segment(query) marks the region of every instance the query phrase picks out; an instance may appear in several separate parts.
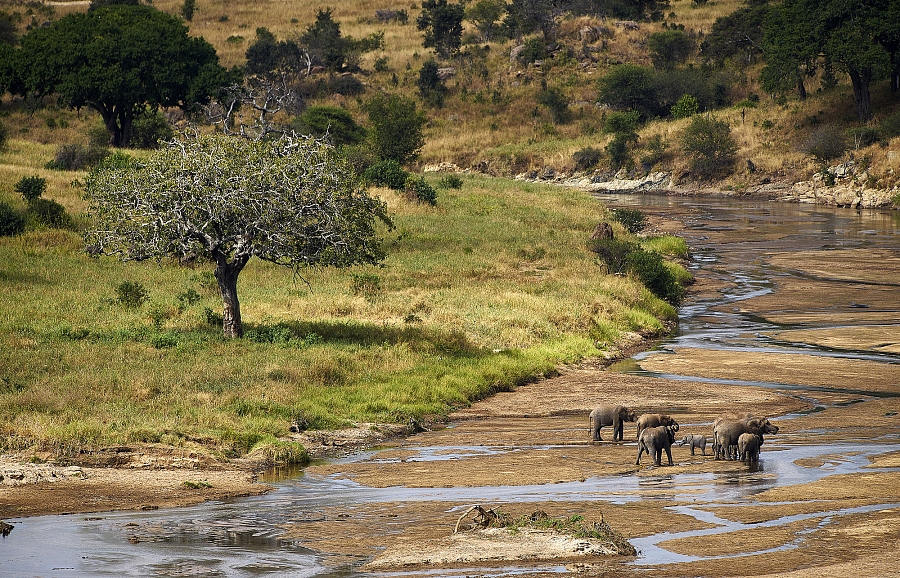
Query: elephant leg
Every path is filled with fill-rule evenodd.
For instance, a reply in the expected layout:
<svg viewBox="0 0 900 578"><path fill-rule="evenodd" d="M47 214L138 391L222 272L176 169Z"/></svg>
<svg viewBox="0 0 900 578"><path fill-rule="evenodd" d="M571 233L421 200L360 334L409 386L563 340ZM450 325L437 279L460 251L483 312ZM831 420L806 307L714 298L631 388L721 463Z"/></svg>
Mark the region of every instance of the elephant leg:
<svg viewBox="0 0 900 578"><path fill-rule="evenodd" d="M639 449L637 457L636 465L640 465L640 462L641 456L645 448L644 447L639 441L638 445ZM647 449L648 457L650 454L649 449L648 451Z"/></svg>
<svg viewBox="0 0 900 578"><path fill-rule="evenodd" d="M673 461L671 451L671 446L667 444L664 448L668 458L668 463L671 467L673 465Z"/></svg>

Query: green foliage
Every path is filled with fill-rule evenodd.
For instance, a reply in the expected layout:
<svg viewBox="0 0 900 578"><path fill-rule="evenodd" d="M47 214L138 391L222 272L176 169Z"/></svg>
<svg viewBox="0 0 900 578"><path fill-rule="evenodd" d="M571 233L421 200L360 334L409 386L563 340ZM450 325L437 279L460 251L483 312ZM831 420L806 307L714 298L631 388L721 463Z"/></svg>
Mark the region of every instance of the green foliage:
<svg viewBox="0 0 900 578"><path fill-rule="evenodd" d="M606 145L605 150L610 160L610 167L613 169L630 168L633 163L630 152L631 148L629 144L635 140L634 135L620 133L613 136L610 142Z"/></svg>
<svg viewBox="0 0 900 578"><path fill-rule="evenodd" d="M30 205L39 199L46 190L47 182L45 178L37 176L27 176L20 179L14 186L14 190L22 195L22 196Z"/></svg>
<svg viewBox="0 0 900 578"><path fill-rule="evenodd" d="M847 148L847 144L845 136L843 132L839 126L832 124L825 124L814 128L802 143L801 150L811 155L821 163L826 163L842 156Z"/></svg>
<svg viewBox="0 0 900 578"><path fill-rule="evenodd" d="M453 174L442 176L438 182L438 187L445 189L461 189L463 185L463 179L457 175Z"/></svg>
<svg viewBox="0 0 900 578"><path fill-rule="evenodd" d="M623 208L619 208L611 211L611 216L613 220L623 225L627 231L633 234L641 231L645 229L647 225L646 215L641 211L637 209Z"/></svg>
<svg viewBox="0 0 900 578"><path fill-rule="evenodd" d="M0 123L0 151L5 150L7 146L9 137L9 131L7 127L4 123Z"/></svg>
<svg viewBox="0 0 900 578"><path fill-rule="evenodd" d="M637 551L624 535L610 527L605 521L597 522L590 522L580 515L575 515L565 518L552 518L542 511L535 512L530 515L524 515L515 519L501 511L490 510L488 526L504 528L514 531L519 531L524 528L534 528L546 531L550 530L579 539L587 539L600 540L614 547L618 555L631 556L637 555Z"/></svg>
<svg viewBox="0 0 900 578"><path fill-rule="evenodd" d="M380 279L377 275L368 273L352 274L351 292L355 295L359 295L371 300L375 298L382 291Z"/></svg>
<svg viewBox="0 0 900 578"><path fill-rule="evenodd" d="M354 53L373 51L384 47L384 39L383 32L375 33L366 38L357 40L349 36L342 36L339 23L332 18L332 9L328 8L324 10L318 10L315 23L306 29L300 38L300 44L308 49L317 62L334 72L341 72Z"/></svg>
<svg viewBox="0 0 900 578"><path fill-rule="evenodd" d="M385 160L394 160L401 164L417 159L424 142L423 128L427 120L425 113L417 111L415 101L398 95L379 94L365 103L363 108L367 112L371 127L369 135L373 150L378 158Z"/></svg>
<svg viewBox="0 0 900 578"><path fill-rule="evenodd" d="M162 112L158 110L154 110L144 106L135 116L133 120L130 144L133 148L148 149L155 149L159 147L161 142L169 141L173 138L174 132Z"/></svg>
<svg viewBox="0 0 900 578"><path fill-rule="evenodd" d="M359 125L348 111L339 107L323 105L314 105L307 108L291 125L302 134L308 134L318 138L327 138L334 146L353 145L358 144L364 141L366 137L366 130Z"/></svg>
<svg viewBox="0 0 900 578"><path fill-rule="evenodd" d="M755 62L763 53L762 48L764 20L770 8L768 4L755 4L742 7L732 13L718 18L700 45L700 54L704 61L720 65L729 60L740 62L742 66Z"/></svg>
<svg viewBox="0 0 900 578"><path fill-rule="evenodd" d="M144 286L140 282L124 281L118 285L115 289L117 300L120 304L128 308L137 308L142 306L148 299L148 292Z"/></svg>
<svg viewBox="0 0 900 578"><path fill-rule="evenodd" d="M552 87L538 92L536 96L537 102L550 110L551 116L554 122L560 124L568 122L570 115L568 99L565 96L558 88Z"/></svg>
<svg viewBox="0 0 900 578"><path fill-rule="evenodd" d="M897 112L884 118L879 125L879 132L882 138L888 140L900 135L900 112Z"/></svg>
<svg viewBox="0 0 900 578"><path fill-rule="evenodd" d="M60 145L57 149L53 160L46 163L45 168L56 170L78 171L87 169L97 165L110 154L110 149L106 146L91 144L85 145L78 143Z"/></svg>
<svg viewBox="0 0 900 578"><path fill-rule="evenodd" d="M428 182L423 176L409 175L403 188L409 197L419 202L427 203L431 205L436 205L437 197L437 191Z"/></svg>
<svg viewBox="0 0 900 578"><path fill-rule="evenodd" d="M681 136L683 152L691 159L691 170L702 177L712 177L719 176L731 170L736 160L737 144L731 134L731 128L726 122L707 115L697 115L692 118L691 124L684 131Z"/></svg>
<svg viewBox="0 0 900 578"><path fill-rule="evenodd" d="M662 69L672 69L686 61L691 55L695 48L695 41L683 30L675 29L651 33L647 40L651 60L654 67Z"/></svg>
<svg viewBox="0 0 900 578"><path fill-rule="evenodd" d="M446 0L423 0L421 4L422 11L417 20L417 30L424 32L423 47L428 48L434 48L441 57L447 58L458 51L461 45L462 21L465 15L465 9L463 4L448 4Z"/></svg>
<svg viewBox="0 0 900 578"><path fill-rule="evenodd" d="M400 163L395 160L384 160L375 163L365 170L364 177L366 181L374 185L387 187L396 190L403 190L410 175L410 174L401 167Z"/></svg>
<svg viewBox="0 0 900 578"><path fill-rule="evenodd" d="M481 42L489 42L493 40L500 30L499 22L501 18L506 12L506 4L505 0L479 0L473 4L468 5L465 11L465 19L473 23L479 34L479 38Z"/></svg>
<svg viewBox="0 0 900 578"><path fill-rule="evenodd" d="M586 171L596 166L602 157L602 151L591 147L587 147L573 153L573 158L577 170L582 171Z"/></svg>
<svg viewBox="0 0 900 578"><path fill-rule="evenodd" d="M640 249L630 252L627 257L628 270L632 273L656 296L675 306L682 302L684 295L684 289L670 269L665 266L662 256L656 253Z"/></svg>
<svg viewBox="0 0 900 578"><path fill-rule="evenodd" d="M91 107L101 114L114 146L125 146L129 144L135 107L144 104L167 107L205 103L218 88L228 83L231 75L219 65L215 49L202 38L189 36L187 28L180 19L148 6L112 5L100 7L88 13L72 13L44 27L34 28L22 38L18 58L22 84L16 89L19 93L41 96L57 94L61 103L74 108Z"/></svg>
<svg viewBox="0 0 900 578"><path fill-rule="evenodd" d="M631 110L638 111L642 116L649 117L654 116L656 108L657 92L654 82L654 77L652 69L631 64L622 64L611 68L608 73L598 81L599 92L598 97L599 102L606 104L618 110Z"/></svg>
<svg viewBox="0 0 900 578"><path fill-rule="evenodd" d="M278 41L273 33L264 27L258 27L256 31L255 40L250 44L245 52L246 63L244 67L248 74L264 77L276 76L281 72L291 72L299 75L301 70L305 70L307 64L303 58L303 51L297 43L289 40L283 41Z"/></svg>
<svg viewBox="0 0 900 578"><path fill-rule="evenodd" d="M438 108L442 107L447 92L447 88L444 84L439 75L439 69L438 65L432 58L425 62L420 70L416 83L420 96L430 105Z"/></svg>
<svg viewBox="0 0 900 578"><path fill-rule="evenodd" d="M699 112L699 103L696 98L689 94L684 94L679 100L671 109L671 116L675 119L689 118Z"/></svg>
<svg viewBox="0 0 900 578"><path fill-rule="evenodd" d="M648 153L641 157L641 162L646 170L650 170L651 168L665 159L667 155L668 143L663 141L661 136L657 134L650 137L645 146Z"/></svg>
<svg viewBox="0 0 900 578"><path fill-rule="evenodd" d="M330 77L327 84L329 93L338 94L345 96L355 96L365 93L365 86L359 79L354 76L348 74L346 75L342 74L337 76Z"/></svg>
<svg viewBox="0 0 900 578"><path fill-rule="evenodd" d="M537 37L533 37L525 41L523 48L518 55L517 58L520 62L527 65L539 60L543 60L549 57L545 43L543 39Z"/></svg>
<svg viewBox="0 0 900 578"><path fill-rule="evenodd" d="M17 235L23 232L25 228L25 218L11 206L5 202L0 201L0 236L10 236Z"/></svg>
<svg viewBox="0 0 900 578"><path fill-rule="evenodd" d="M180 13L186 21L192 21L193 16L196 10L196 0L184 0L184 1L180 8Z"/></svg>
<svg viewBox="0 0 900 578"><path fill-rule="evenodd" d="M27 224L31 228L43 226L44 227L59 229L66 229L73 228L73 222L63 206L54 200L38 198L30 202L25 215Z"/></svg>
<svg viewBox="0 0 900 578"><path fill-rule="evenodd" d="M635 139L637 138L637 130L639 126L640 116L638 112L633 110L625 112L611 112L605 117L603 130L608 133L626 135Z"/></svg>

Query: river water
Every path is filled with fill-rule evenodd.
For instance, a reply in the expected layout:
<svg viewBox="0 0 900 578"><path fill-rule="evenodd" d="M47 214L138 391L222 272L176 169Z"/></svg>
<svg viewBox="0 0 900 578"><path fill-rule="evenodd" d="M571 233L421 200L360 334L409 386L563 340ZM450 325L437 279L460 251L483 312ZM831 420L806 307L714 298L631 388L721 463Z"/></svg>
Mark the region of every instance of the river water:
<svg viewBox="0 0 900 578"><path fill-rule="evenodd" d="M742 530L746 526L717 516L710 506L735 503L769 488L812 482L831 475L859 472L875 456L900 449L900 440L895 434L850 445L839 442L795 445L767 439L762 468L735 474L684 474L643 478L636 475L592 478L582 482L529 486L421 488L372 488L335 476L294 475L276 480L277 490L266 495L171 510L38 517L8 520L16 529L0 542L0 575L5 577L56 576L292 576L350 577L374 575L359 570L366 558L315 551L303 546L303 539L285 539L283 527L317 521L323 509L393 502L446 502L450 504L491 501L605 501L618 504L659 498L660 492L680 504L678 511L714 525L706 530L681 533L662 533L631 540L641 553L633 565L655 565L692 561L699 557L672 553L659 545L668 539ZM772 340L771 331L787 328L740 312L739 302L771 292L782 278L799 274L789 268L772 268L761 256L770 252L851 249L900 251L900 214L735 199L611 195L600 198L610 206L627 205L682 223L697 275L719 281L726 289L689 300L681 309L678 332L655 349L612 369L675 380L698 377L645 372L639 365L645 358L681 348L785 352L876 361L887 365L900 364L900 355L889 352L827 348ZM894 508L899 504L886 503L839 511L815 512L765 522L773 527L805 519L822 519ZM501 452L510 448L472 447L417 448L416 460L454 460L454 453ZM526 571L513 565L501 568L435 571L428 576L508 576ZM838 454L843 457L826 469L797 466L797 461ZM738 376L717 381L786 389L796 384L761 382ZM378 459L376 450L344 458L344 462ZM567 572L564 566L547 564L536 569L549 574ZM798 385L809 399L816 400L817 388ZM794 324L789 328L823 327L822 321ZM376 575L426 575L421 572ZM895 309L894 324L900 320L900 308ZM775 550L797 547L786 543Z"/></svg>

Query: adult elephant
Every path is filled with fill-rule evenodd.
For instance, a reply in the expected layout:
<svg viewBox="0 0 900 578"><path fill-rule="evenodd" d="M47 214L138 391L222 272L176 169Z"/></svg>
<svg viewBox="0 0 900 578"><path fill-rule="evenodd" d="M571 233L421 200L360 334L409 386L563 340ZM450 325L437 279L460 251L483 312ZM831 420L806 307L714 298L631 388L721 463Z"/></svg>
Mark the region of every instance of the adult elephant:
<svg viewBox="0 0 900 578"><path fill-rule="evenodd" d="M736 459L738 455L738 444L741 434L747 433L759 435L761 446L765 434L776 434L779 430L778 426L774 425L765 417L748 416L743 418L719 418L714 422L713 433L714 440L713 447L715 459Z"/></svg>
<svg viewBox="0 0 900 578"><path fill-rule="evenodd" d="M647 428L642 431L638 441L638 448L639 448L636 465L640 465L640 461L643 451L653 457L655 466L660 466L661 462L662 452L665 451L668 458L668 465L673 465L671 450L671 446L675 439L676 426L660 426Z"/></svg>
<svg viewBox="0 0 900 578"><path fill-rule="evenodd" d="M637 438L640 439L641 434L644 429L655 427L673 427L675 432L679 430L679 425L675 419L668 415L662 414L654 413L652 414L643 414L638 417L636 422L637 428Z"/></svg>
<svg viewBox="0 0 900 578"><path fill-rule="evenodd" d="M621 405L602 404L596 407L590 412L590 423L593 441L603 441L600 432L601 428L607 426L613 426L613 441L623 441L624 422L634 422L636 418L634 410Z"/></svg>

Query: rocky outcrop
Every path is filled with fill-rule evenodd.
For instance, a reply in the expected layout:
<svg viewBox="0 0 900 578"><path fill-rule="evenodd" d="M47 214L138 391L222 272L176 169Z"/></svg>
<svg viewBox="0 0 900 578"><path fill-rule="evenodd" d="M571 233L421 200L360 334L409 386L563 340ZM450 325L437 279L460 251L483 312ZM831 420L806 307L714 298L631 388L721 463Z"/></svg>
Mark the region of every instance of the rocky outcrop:
<svg viewBox="0 0 900 578"><path fill-rule="evenodd" d="M855 162L851 161L814 174L812 180L797 182L783 194L778 196L778 200L856 208L880 208L893 206L893 199L900 195L900 186L886 189L868 187L869 177L868 172L859 170Z"/></svg>

